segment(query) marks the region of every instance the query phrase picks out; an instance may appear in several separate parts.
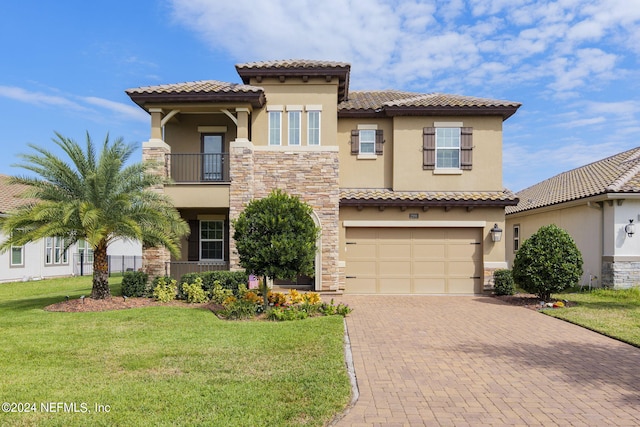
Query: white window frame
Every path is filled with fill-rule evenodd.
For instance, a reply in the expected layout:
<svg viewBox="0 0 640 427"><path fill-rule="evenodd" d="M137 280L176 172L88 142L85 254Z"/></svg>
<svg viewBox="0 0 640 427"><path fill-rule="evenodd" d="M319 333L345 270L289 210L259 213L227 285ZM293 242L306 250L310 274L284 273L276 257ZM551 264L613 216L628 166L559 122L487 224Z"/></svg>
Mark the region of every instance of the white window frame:
<svg viewBox="0 0 640 427"><path fill-rule="evenodd" d="M68 264L68 251L65 247L65 243L64 238L60 237L46 237L45 240L45 265L57 265Z"/></svg>
<svg viewBox="0 0 640 427"><path fill-rule="evenodd" d="M273 146L280 146L282 143L282 110L269 110L268 113L268 145Z"/></svg>
<svg viewBox="0 0 640 427"><path fill-rule="evenodd" d="M461 167L460 163L461 161L461 127L436 127L435 144L435 152L436 162L435 169L459 170ZM453 166L449 165L443 166L440 158L439 154L444 152L457 152L457 166ZM453 146L447 146L446 143L448 138L455 137L455 135L445 135L451 131L457 131L457 147Z"/></svg>
<svg viewBox="0 0 640 427"><path fill-rule="evenodd" d="M299 110L288 111L288 145L293 146L297 146L301 145L302 117L302 112Z"/></svg>
<svg viewBox="0 0 640 427"><path fill-rule="evenodd" d="M321 146L321 110L308 110L307 113L307 146ZM314 116L317 115L317 127L312 127L312 116Z"/></svg>
<svg viewBox="0 0 640 427"><path fill-rule="evenodd" d="M513 227L513 251L516 252L519 250L520 246L520 230L521 232L520 224L515 224Z"/></svg>
<svg viewBox="0 0 640 427"><path fill-rule="evenodd" d="M10 266L13 267L23 267L24 265L24 245L20 246L16 246L12 245L10 249ZM15 253L19 253L20 261L19 263L14 262L14 254L17 254Z"/></svg>
<svg viewBox="0 0 640 427"><path fill-rule="evenodd" d="M202 260L220 261L224 261L224 250L225 246L224 237L225 232L224 227L224 220L200 220L200 225L199 230L200 234L199 245L199 259ZM203 258L203 244L206 242L220 242L221 248L221 258ZM207 239L203 238L202 233L203 227L203 223L210 223L219 223L221 231L221 238L217 239Z"/></svg>
<svg viewBox="0 0 640 427"><path fill-rule="evenodd" d="M370 155L376 155L376 129L359 129L359 154ZM370 151L363 150L363 141L368 147L370 143L371 148ZM363 135L370 135L371 139L370 141L363 138Z"/></svg>
<svg viewBox="0 0 640 427"><path fill-rule="evenodd" d="M87 241L81 238L78 242L78 262L79 264L81 259L86 263L89 264L93 263L93 256L94 258L93 248L91 248ZM82 259L80 256L80 254L83 254Z"/></svg>

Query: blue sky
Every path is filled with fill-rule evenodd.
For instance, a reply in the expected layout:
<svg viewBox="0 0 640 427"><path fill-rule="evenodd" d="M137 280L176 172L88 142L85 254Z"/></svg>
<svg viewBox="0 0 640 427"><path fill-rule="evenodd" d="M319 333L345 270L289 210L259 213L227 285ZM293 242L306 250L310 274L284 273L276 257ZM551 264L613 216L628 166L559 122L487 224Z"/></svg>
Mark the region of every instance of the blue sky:
<svg viewBox="0 0 640 427"><path fill-rule="evenodd" d="M640 145L640 0L442 0L414 1L352 0L273 0L257 1L175 0L47 1L25 0L2 3L0 11L0 174L21 174L24 170L10 166L21 161L17 154L30 152L27 143L49 147L55 131L82 142L87 131L95 141L102 141L107 133L138 145L149 138L150 118L123 93L133 87L207 79L240 82L234 64L267 59L321 59L351 62L351 89L397 89L427 93L441 92L522 102L519 112L504 123L504 185L515 192L556 174Z"/></svg>

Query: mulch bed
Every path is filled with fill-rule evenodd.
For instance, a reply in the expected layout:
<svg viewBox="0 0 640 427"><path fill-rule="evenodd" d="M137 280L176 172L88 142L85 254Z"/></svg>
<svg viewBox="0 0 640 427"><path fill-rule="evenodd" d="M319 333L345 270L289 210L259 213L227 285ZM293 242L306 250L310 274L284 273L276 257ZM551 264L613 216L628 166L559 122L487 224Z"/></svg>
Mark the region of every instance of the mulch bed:
<svg viewBox="0 0 640 427"><path fill-rule="evenodd" d="M213 311L219 309L218 305L209 303L197 304L188 304L184 301L176 300L166 303L162 303L150 298L125 298L115 296L110 298L98 300L87 297L83 299L71 299L68 301L63 301L48 306L43 309L54 312L89 312L119 310L152 306L186 306L194 308L207 308Z"/></svg>
<svg viewBox="0 0 640 427"><path fill-rule="evenodd" d="M186 306L194 308L205 308L215 312L220 310L221 306L217 304L210 303L196 304L188 304L184 301L179 300L175 300L168 303L163 303L156 301L151 298L131 298L113 297L101 300L92 299L87 297L83 299L72 299L47 306L44 310L55 312L90 312L116 310L128 309L151 306ZM538 297L532 294L514 294L516 295L492 296L495 298L512 305L515 305L534 310L538 310L542 308ZM565 302L566 307L574 306L576 303Z"/></svg>
<svg viewBox="0 0 640 427"><path fill-rule="evenodd" d="M494 295L493 297L509 304L514 305L521 306L530 309L535 310L539 310L542 308L549 308L547 307L542 307L540 303L541 301L536 295L532 294L519 293L514 295L504 295L500 296ZM569 301L564 300L565 307L570 307L576 304ZM552 302L563 301L554 299L547 302Z"/></svg>

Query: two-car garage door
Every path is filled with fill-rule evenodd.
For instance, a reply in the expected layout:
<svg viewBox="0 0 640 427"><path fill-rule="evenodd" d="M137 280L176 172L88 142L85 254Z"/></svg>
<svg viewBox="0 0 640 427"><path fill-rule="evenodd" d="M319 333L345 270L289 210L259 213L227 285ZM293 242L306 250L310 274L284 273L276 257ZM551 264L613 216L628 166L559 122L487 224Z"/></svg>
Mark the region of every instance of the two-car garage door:
<svg viewBox="0 0 640 427"><path fill-rule="evenodd" d="M480 228L366 228L352 227L346 229L346 276L345 293L417 294L473 294L481 291L482 277L482 236Z"/></svg>

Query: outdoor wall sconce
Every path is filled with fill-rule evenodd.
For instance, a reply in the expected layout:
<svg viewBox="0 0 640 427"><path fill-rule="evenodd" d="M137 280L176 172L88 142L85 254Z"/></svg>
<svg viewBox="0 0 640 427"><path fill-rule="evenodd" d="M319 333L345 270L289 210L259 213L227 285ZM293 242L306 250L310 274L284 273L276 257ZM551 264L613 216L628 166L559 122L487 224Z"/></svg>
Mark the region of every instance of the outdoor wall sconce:
<svg viewBox="0 0 640 427"><path fill-rule="evenodd" d="M503 230L497 226L497 222L490 230L491 236L493 242L500 242L501 240Z"/></svg>
<svg viewBox="0 0 640 427"><path fill-rule="evenodd" d="M632 222L635 220L631 219L629 220L629 224L626 225L624 229L627 234L628 237L632 237L635 233L635 224Z"/></svg>

